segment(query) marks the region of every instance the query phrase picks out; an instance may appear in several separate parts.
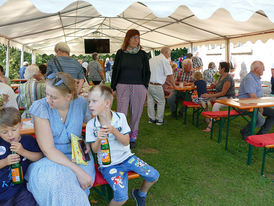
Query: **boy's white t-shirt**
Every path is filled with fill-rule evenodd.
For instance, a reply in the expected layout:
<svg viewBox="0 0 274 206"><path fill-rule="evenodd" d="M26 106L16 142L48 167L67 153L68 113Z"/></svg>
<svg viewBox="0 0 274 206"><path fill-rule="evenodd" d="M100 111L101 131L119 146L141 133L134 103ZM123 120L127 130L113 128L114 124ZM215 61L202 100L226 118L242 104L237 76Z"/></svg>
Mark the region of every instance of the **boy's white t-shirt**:
<svg viewBox="0 0 274 206"><path fill-rule="evenodd" d="M106 167L119 164L125 160L129 157L133 155L130 149L130 145L126 146L119 142L113 134L109 134L108 140L109 140L110 151L111 157L111 164L107 165L102 165L101 156L101 151L98 152L97 156L99 165L103 167ZM111 125L116 129L123 135L127 134L131 131L129 126L127 122L126 116L122 113L114 112L112 112L112 120ZM96 115L96 117L92 119L87 123L86 128L86 141L87 143L91 143L96 142L97 137L97 133L102 127Z"/></svg>

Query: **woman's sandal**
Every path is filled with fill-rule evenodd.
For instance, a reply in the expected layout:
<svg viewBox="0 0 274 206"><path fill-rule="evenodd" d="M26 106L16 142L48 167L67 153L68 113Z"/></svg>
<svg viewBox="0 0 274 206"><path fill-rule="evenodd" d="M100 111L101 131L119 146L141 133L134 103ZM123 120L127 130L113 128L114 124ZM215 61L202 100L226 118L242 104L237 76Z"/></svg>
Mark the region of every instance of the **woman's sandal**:
<svg viewBox="0 0 274 206"><path fill-rule="evenodd" d="M211 127L207 126L206 129L202 130L204 132L211 132Z"/></svg>

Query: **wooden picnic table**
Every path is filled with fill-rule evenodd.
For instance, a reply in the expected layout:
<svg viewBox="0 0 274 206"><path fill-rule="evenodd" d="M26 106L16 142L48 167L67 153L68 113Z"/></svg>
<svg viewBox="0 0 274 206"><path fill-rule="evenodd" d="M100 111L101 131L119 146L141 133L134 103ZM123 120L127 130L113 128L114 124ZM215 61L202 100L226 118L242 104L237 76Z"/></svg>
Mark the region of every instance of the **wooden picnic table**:
<svg viewBox="0 0 274 206"><path fill-rule="evenodd" d="M33 125L31 123L31 119L23 119L23 126L20 132L21 135L34 135L35 133ZM83 123L82 128L83 129L87 128L86 127L86 123Z"/></svg>
<svg viewBox="0 0 274 206"><path fill-rule="evenodd" d="M223 104L228 106L228 118L227 123L226 142L225 149L227 150L229 132L230 114L231 108L233 108L237 110L244 110L250 112L252 112L251 125L251 134L249 135L254 135L256 123L257 118L258 108L269 107L270 107L274 106L274 97L260 97L262 98L257 98L237 99L220 99L215 101L219 103ZM251 163L253 146L249 144L248 159L247 164L250 165Z"/></svg>
<svg viewBox="0 0 274 206"><path fill-rule="evenodd" d="M27 82L27 79L11 79L10 81L15 83L18 82L16 83L20 82L19 83Z"/></svg>
<svg viewBox="0 0 274 206"><path fill-rule="evenodd" d="M18 87L22 84L12 84L10 85L11 87L14 91L18 89Z"/></svg>

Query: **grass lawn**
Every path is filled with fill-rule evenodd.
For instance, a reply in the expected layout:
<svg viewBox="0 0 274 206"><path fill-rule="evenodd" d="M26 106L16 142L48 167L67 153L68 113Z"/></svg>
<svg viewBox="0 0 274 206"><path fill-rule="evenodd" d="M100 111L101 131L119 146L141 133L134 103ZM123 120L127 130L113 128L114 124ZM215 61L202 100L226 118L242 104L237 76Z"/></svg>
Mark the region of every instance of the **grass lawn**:
<svg viewBox="0 0 274 206"><path fill-rule="evenodd" d="M222 143L217 143L217 136L218 128L216 125L214 139L210 141L210 133L205 133L201 131L207 126L201 119L199 129L191 124L191 114L189 111L187 124L184 126L182 118L174 119L167 117L170 113L168 107L166 107L166 118L167 124L160 126L148 124L147 109L145 106L140 123L140 129L137 144L137 148L133 150L136 155L157 169L160 173L160 179L151 189L148 194L147 201L147 206L194 206L198 205L205 206L260 206L273 205L274 190L273 179L267 178L260 176L260 172L263 148L254 148L252 166L246 165L248 148L247 143L241 140L239 131L242 125L247 124L244 120L240 118L235 119L231 124L228 151L224 150L224 133ZM267 156L266 162L265 173L269 175L273 175L274 171L273 153ZM143 178L140 178L129 181L129 191L141 184ZM102 206L107 205L93 190L91 199L97 200L97 206ZM131 196L125 205L130 206L136 205Z"/></svg>

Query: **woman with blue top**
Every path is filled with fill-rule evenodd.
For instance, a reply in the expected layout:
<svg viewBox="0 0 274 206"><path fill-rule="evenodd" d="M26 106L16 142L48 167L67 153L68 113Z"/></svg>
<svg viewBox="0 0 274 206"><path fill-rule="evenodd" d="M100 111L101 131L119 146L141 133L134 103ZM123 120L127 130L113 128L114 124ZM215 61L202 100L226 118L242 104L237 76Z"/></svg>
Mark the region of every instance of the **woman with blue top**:
<svg viewBox="0 0 274 206"><path fill-rule="evenodd" d="M72 162L71 138L71 134L81 137L82 124L91 118L88 107L88 103L86 99L82 97L77 97L75 82L71 76L64 72L50 74L46 83L46 97L34 102L30 109L30 112L34 120L34 125L37 141L45 157L37 162L33 163L29 168L25 178L28 180L28 189L33 195L39 205L48 206L73 206L77 205L86 206L90 205L88 198L89 192L89 187L91 187L94 181L95 173L93 156L87 165L80 165Z"/></svg>

